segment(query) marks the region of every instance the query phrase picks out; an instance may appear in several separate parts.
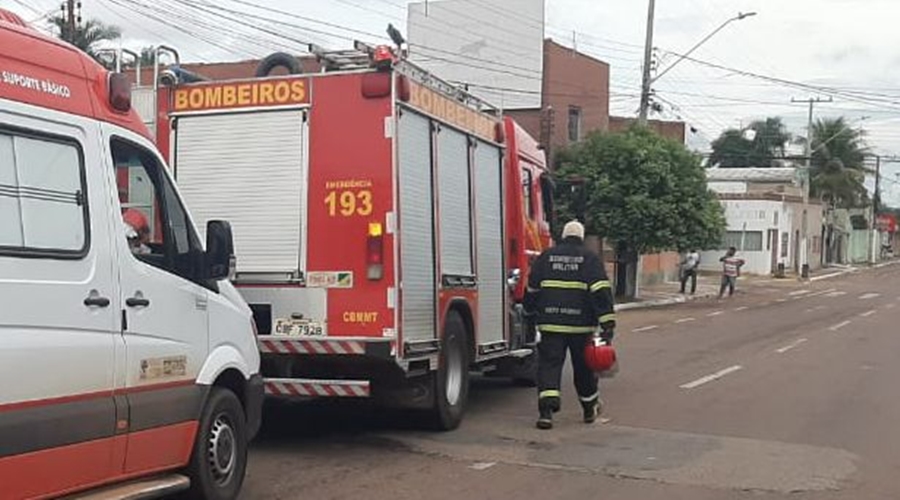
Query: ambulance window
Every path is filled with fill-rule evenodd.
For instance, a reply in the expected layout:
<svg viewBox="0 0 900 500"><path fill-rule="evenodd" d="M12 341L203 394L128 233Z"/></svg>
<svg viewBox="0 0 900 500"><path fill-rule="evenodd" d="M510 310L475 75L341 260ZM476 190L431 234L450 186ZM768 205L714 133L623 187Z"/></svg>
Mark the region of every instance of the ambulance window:
<svg viewBox="0 0 900 500"><path fill-rule="evenodd" d="M161 165L153 154L140 147L124 141L113 141L112 150L125 233L130 248L134 256L142 261L191 280L199 276L201 248L184 209Z"/></svg>
<svg viewBox="0 0 900 500"><path fill-rule="evenodd" d="M532 194L533 178L531 171L526 168L522 170L522 181L523 197L524 209L526 216L530 219L534 220L534 203Z"/></svg>
<svg viewBox="0 0 900 500"><path fill-rule="evenodd" d="M89 247L88 215L85 197L85 183L81 151L75 143L37 136L0 131L0 253L76 258L84 255Z"/></svg>

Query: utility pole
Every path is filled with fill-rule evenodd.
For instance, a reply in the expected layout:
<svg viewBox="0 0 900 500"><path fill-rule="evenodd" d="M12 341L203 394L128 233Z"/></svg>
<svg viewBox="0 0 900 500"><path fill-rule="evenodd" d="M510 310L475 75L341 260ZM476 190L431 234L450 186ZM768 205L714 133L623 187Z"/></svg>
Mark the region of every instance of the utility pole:
<svg viewBox="0 0 900 500"><path fill-rule="evenodd" d="M65 18L65 29L63 33L63 38L70 43L74 41L74 36L77 25L76 15L76 0L66 0L66 3L62 5L63 14ZM81 5L80 0L77 5L77 7L80 11Z"/></svg>
<svg viewBox="0 0 900 500"><path fill-rule="evenodd" d="M876 154L876 165L875 186L875 190L873 198L873 206L876 216L880 210L881 200L880 190L881 172L881 156Z"/></svg>
<svg viewBox="0 0 900 500"><path fill-rule="evenodd" d="M814 105L820 103L832 103L834 98L830 97L827 100L817 97L799 100L792 98L791 103L808 102L809 108L807 134L805 149L805 167L803 170L803 210L799 262L800 266L801 278L809 278L808 220L811 160L812 152L812 136Z"/></svg>
<svg viewBox="0 0 900 500"><path fill-rule="evenodd" d="M649 0L647 25L643 67L642 86L640 102L639 122L642 126L646 124L650 103L651 79L651 67L653 47L654 18L655 16L655 0Z"/></svg>

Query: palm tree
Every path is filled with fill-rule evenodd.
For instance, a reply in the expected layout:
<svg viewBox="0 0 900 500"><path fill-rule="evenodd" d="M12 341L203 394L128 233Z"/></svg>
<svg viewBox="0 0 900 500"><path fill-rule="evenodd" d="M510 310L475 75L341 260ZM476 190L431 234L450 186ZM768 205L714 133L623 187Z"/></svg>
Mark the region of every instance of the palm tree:
<svg viewBox="0 0 900 500"><path fill-rule="evenodd" d="M65 16L59 15L50 18L50 21L56 28L59 38L70 43L95 59L98 59L97 54L98 46L103 42L115 40L121 37L121 31L117 26L109 25L95 19L90 19L75 27L74 32L70 27Z"/></svg>
<svg viewBox="0 0 900 500"><path fill-rule="evenodd" d="M713 153L708 164L723 167L764 167L771 166L774 159L784 157L787 145L791 140L791 136L780 117L771 117L764 120L753 121L746 129L727 129L712 144Z"/></svg>
<svg viewBox="0 0 900 500"><path fill-rule="evenodd" d="M820 119L812 126L811 163L811 194L830 201L833 206L848 207L859 206L867 202L868 196L864 183L865 175L868 171L864 163L868 148L864 140L865 130L848 127L844 117L833 119Z"/></svg>

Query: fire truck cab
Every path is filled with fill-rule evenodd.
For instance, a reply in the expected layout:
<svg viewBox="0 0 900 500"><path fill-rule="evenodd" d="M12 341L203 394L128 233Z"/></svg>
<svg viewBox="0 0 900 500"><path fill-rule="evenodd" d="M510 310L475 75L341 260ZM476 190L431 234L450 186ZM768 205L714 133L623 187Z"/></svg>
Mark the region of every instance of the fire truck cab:
<svg viewBox="0 0 900 500"><path fill-rule="evenodd" d="M178 184L200 220L225 218L234 225L237 265L235 284L254 311L267 396L281 399L371 397L385 404L425 410L436 427L449 430L459 425L465 408L470 370L534 380L534 338L519 305L530 260L550 244L547 212L552 204L544 157L533 139L491 105L398 57L392 48L357 45L354 50L328 53L312 47L323 67L323 72L231 81L180 83L174 73L166 76L175 85L161 89L157 142L169 152Z"/></svg>
<svg viewBox="0 0 900 500"><path fill-rule="evenodd" d="M144 498L184 491L192 498L229 500L237 497L243 481L248 442L259 427L263 395L251 310L227 279L233 244L228 223L209 221L205 248L147 130L131 107L130 84L123 74L110 73L78 49L30 29L20 18L0 8L0 372L0 500L60 497L77 493L82 498Z"/></svg>

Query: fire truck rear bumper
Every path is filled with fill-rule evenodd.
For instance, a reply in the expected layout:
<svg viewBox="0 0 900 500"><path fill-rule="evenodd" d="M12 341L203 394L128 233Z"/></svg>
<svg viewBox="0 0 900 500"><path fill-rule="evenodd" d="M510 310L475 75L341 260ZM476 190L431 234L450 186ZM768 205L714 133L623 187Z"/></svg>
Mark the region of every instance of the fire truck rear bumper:
<svg viewBox="0 0 900 500"><path fill-rule="evenodd" d="M258 343L261 354L311 355L324 356L364 356L385 359L393 358L397 352L394 342L390 339L359 337L303 338L269 335L258 337Z"/></svg>
<svg viewBox="0 0 900 500"><path fill-rule="evenodd" d="M370 396L370 382L361 380L331 380L301 379L267 378L265 382L265 393L267 397L283 398L328 397L353 398L366 398Z"/></svg>

